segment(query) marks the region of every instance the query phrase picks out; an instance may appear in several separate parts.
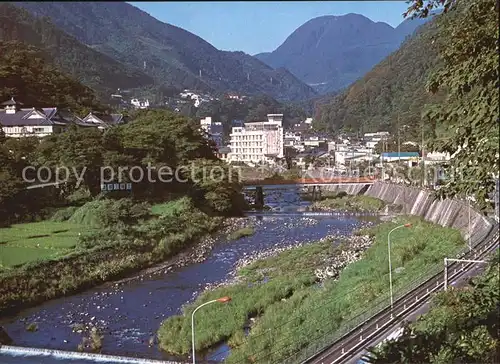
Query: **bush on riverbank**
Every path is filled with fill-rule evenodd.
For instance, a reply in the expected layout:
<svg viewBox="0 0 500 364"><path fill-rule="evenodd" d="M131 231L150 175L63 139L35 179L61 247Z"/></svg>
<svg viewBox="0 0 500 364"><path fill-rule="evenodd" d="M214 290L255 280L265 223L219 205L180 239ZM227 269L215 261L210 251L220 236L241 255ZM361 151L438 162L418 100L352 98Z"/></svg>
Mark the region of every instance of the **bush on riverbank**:
<svg viewBox="0 0 500 364"><path fill-rule="evenodd" d="M311 207L314 209L327 210L340 210L358 212L378 212L382 210L385 206L385 202L379 199L373 197L361 195L351 196L341 195L337 195L337 196L320 201L314 202Z"/></svg>
<svg viewBox="0 0 500 364"><path fill-rule="evenodd" d="M253 263L239 271L239 284L224 286L210 292L204 292L193 304L185 307L185 315L172 317L163 322L158 333L160 348L173 353L184 354L190 351L190 314L196 306L208 300L223 296L230 296L234 299L228 305L214 305L197 313L197 349L207 348L226 339L233 348L227 363L270 363L286 361L289 356L326 334L335 332L353 315L367 309L367 303L388 295L387 233L397 224L393 223L384 223L362 232L375 237L375 242L365 253L363 258L344 269L337 281L327 281L318 286L314 271L327 257L338 254L339 249L329 242L308 245L281 253L277 256ZM443 258L463 246L463 241L458 231L434 225L417 218L409 217L404 220L414 222L413 228L399 230L392 235L392 250L391 255L394 269L400 268L397 274L393 274L393 282L395 290L414 280L432 264L439 264ZM249 335L245 337L242 330L250 317L256 318Z"/></svg>
<svg viewBox="0 0 500 364"><path fill-rule="evenodd" d="M233 232L228 235L228 240L237 240L242 238L245 237L253 235L255 232L255 231L254 227L250 226L246 226L248 227L244 227Z"/></svg>

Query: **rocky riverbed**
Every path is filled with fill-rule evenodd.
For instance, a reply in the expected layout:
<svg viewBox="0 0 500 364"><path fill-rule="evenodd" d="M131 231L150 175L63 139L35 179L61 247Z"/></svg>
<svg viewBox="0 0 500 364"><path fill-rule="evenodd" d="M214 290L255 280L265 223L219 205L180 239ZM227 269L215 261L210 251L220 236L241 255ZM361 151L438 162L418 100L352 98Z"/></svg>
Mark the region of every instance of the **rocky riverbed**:
<svg viewBox="0 0 500 364"><path fill-rule="evenodd" d="M318 240L311 242L303 241L297 242L293 245L276 247L253 253L245 253L234 265L234 267L225 281L206 285L204 290L212 290L224 286L236 284L240 281L238 275L238 271L242 268L251 264L256 261L265 259L276 256L285 251L298 248L308 244L321 243L326 241L335 242L341 241L345 243L345 248L340 252L338 256L329 257L324 266L316 270L315 275L321 280L328 278L336 278L342 269L351 263L361 258L362 254L373 242L369 236L347 235L342 234L340 229ZM314 224L317 220L304 218L300 219L306 223ZM360 228L371 226L373 222L366 221L361 224Z"/></svg>
<svg viewBox="0 0 500 364"><path fill-rule="evenodd" d="M337 280L341 271L350 264L362 258L363 253L373 242L373 238L367 235L354 235L344 240L346 242L342 245L342 249L338 254L329 257L324 261L323 266L316 269L315 272L315 276L321 281L328 279Z"/></svg>

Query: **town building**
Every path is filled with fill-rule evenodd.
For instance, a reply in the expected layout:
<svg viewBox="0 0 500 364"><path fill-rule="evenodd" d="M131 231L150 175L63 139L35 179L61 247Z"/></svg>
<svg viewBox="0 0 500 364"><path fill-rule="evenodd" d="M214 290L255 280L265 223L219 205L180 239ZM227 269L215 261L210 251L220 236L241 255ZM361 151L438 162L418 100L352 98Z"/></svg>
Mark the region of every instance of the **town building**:
<svg viewBox="0 0 500 364"><path fill-rule="evenodd" d="M217 157L222 160L226 162L228 162L230 161L229 157L230 158L231 149L228 147L222 146L224 147L219 148L216 154Z"/></svg>
<svg viewBox="0 0 500 364"><path fill-rule="evenodd" d="M388 140L390 136L390 132L376 132L374 133L365 133L363 137L363 140L365 144L368 148L370 148L374 149L377 144L382 140Z"/></svg>
<svg viewBox="0 0 500 364"><path fill-rule="evenodd" d="M137 109L145 109L149 108L150 105L149 100L141 101L139 99L135 98L131 100L131 104Z"/></svg>
<svg viewBox="0 0 500 364"><path fill-rule="evenodd" d="M0 113L0 125L6 137L25 137L30 136L43 137L55 133L61 132L69 125L75 121L75 116L67 112L60 110L56 107L44 108L21 108L23 104L13 99L2 103Z"/></svg>
<svg viewBox="0 0 500 364"><path fill-rule="evenodd" d="M417 152L383 152L381 155L380 159L381 163L388 163L402 161L408 162L408 164L410 167L415 165L419 163L420 158L420 154Z"/></svg>
<svg viewBox="0 0 500 364"><path fill-rule="evenodd" d="M449 153L437 152L431 152L426 154L425 154L424 158L425 162L425 164L437 164L444 163L450 160L450 155Z"/></svg>
<svg viewBox="0 0 500 364"><path fill-rule="evenodd" d="M284 158L284 141L283 118L283 114L267 114L268 120L260 122L247 122L242 126L237 126L233 127L230 135L230 145L231 151L230 158L231 162L241 162L253 165L260 163L271 163L278 158Z"/></svg>
<svg viewBox="0 0 500 364"><path fill-rule="evenodd" d="M297 147L295 146L301 145L302 137L300 133L292 132L286 132L284 135L284 146L293 147Z"/></svg>
<svg viewBox="0 0 500 364"><path fill-rule="evenodd" d="M218 149L219 148L223 147L223 126L221 122L216 122L212 120L212 117L206 117L200 120L200 125L201 129L207 133L210 139L214 141Z"/></svg>

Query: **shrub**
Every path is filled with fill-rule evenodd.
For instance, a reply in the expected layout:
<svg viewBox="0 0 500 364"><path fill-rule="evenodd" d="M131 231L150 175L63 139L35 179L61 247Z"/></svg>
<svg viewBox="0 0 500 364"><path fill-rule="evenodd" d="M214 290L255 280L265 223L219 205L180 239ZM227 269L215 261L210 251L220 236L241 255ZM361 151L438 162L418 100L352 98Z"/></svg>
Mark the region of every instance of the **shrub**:
<svg viewBox="0 0 500 364"><path fill-rule="evenodd" d="M63 222L69 220L78 209L78 207L74 206L68 206L70 207L62 208L60 209L55 212L50 219L51 221L58 222Z"/></svg>

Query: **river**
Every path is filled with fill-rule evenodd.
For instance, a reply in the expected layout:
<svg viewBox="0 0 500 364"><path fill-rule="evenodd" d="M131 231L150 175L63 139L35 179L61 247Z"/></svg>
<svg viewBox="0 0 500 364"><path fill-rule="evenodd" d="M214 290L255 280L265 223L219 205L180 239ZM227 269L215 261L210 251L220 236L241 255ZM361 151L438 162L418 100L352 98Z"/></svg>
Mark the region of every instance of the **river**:
<svg viewBox="0 0 500 364"><path fill-rule="evenodd" d="M176 360L157 350L157 345L149 347L149 341L165 318L180 313L183 305L191 301L208 285L220 283L228 278L238 260L255 252L297 244L301 242L317 240L329 234L337 234L348 235L362 223L362 219L347 215L308 217L292 214L274 215L259 214L247 217L255 227L255 234L235 241L229 241L224 237L220 237L209 256L204 262L190 265L168 272L163 271L141 278L118 284L108 284L79 294L50 301L36 307L23 311L16 316L1 322L7 332L17 346L34 347L75 351L83 336L72 331L72 324L93 322L102 329L103 339L102 353L117 355L169 360ZM68 358L49 356L14 356L10 354L0 353L0 364L89 363L96 361L84 359L72 360ZM298 191L291 191L278 196L266 196L266 203L275 209L291 212L299 210L308 203L301 200ZM225 347L221 347L206 358L210 361L221 361L227 352ZM28 332L25 327L29 323L37 323L38 331Z"/></svg>

